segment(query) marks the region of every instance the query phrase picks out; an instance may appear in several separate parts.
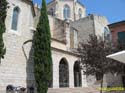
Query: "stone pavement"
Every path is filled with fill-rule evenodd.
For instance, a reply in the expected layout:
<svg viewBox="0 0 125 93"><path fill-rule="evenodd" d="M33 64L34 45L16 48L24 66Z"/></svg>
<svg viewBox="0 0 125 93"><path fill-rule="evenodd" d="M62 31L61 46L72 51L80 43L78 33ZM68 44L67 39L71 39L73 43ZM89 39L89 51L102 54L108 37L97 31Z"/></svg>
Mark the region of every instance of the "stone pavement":
<svg viewBox="0 0 125 93"><path fill-rule="evenodd" d="M56 89L55 87L55 89L51 88L48 90L48 93L99 93L99 90L96 88L88 87L84 87L86 88L60 88Z"/></svg>

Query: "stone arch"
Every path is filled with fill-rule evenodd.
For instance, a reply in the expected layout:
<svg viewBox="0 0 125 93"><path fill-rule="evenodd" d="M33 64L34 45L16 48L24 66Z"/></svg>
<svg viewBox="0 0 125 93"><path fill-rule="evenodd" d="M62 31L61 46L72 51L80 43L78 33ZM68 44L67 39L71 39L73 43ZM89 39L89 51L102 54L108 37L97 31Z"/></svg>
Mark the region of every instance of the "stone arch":
<svg viewBox="0 0 125 93"><path fill-rule="evenodd" d="M81 71L80 62L76 61L74 64L74 87L81 87L82 83L80 82L82 82Z"/></svg>
<svg viewBox="0 0 125 93"><path fill-rule="evenodd" d="M60 60L59 67L59 87L69 87L69 68L68 63L66 59L67 58L63 58Z"/></svg>

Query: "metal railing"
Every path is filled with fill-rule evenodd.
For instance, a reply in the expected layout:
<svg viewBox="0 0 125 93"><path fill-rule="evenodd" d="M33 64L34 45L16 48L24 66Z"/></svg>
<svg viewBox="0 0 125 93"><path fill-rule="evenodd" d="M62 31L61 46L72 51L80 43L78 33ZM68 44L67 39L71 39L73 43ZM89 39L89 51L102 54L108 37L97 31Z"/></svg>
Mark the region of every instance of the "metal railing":
<svg viewBox="0 0 125 93"><path fill-rule="evenodd" d="M61 88L62 87L69 87L69 83L65 82L63 82L59 84Z"/></svg>

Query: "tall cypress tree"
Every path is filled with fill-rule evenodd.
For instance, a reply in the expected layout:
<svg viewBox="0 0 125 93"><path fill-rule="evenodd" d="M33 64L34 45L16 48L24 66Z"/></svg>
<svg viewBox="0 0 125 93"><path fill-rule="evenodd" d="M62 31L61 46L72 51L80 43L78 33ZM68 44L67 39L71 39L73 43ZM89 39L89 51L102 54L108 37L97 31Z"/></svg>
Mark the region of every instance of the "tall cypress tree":
<svg viewBox="0 0 125 93"><path fill-rule="evenodd" d="M52 65L51 50L51 39L50 30L48 17L47 13L46 2L45 0L42 0L42 6L41 11L40 15L41 14L39 18L39 22L37 26L37 29L34 35L33 45L34 47L34 71L36 83L37 88L37 92L40 93L47 93L48 88L48 84L51 78L51 69Z"/></svg>
<svg viewBox="0 0 125 93"><path fill-rule="evenodd" d="M5 22L6 14L7 4L6 0L0 0L0 59L3 58L4 58L4 56L6 49L4 47L3 37L3 33L4 33L6 29L5 26Z"/></svg>

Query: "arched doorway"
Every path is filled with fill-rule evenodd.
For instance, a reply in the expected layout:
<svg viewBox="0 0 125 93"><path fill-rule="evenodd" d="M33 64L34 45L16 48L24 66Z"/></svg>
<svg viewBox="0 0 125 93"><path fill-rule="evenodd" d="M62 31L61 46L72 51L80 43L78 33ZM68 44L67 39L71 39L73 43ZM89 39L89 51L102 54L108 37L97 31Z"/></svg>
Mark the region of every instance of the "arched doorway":
<svg viewBox="0 0 125 93"><path fill-rule="evenodd" d="M59 87L69 87L69 69L67 61L64 57L63 59L61 59L59 66Z"/></svg>
<svg viewBox="0 0 125 93"><path fill-rule="evenodd" d="M81 84L82 81L81 80L81 74L80 63L79 62L75 62L74 67L74 87L81 87L82 82Z"/></svg>

